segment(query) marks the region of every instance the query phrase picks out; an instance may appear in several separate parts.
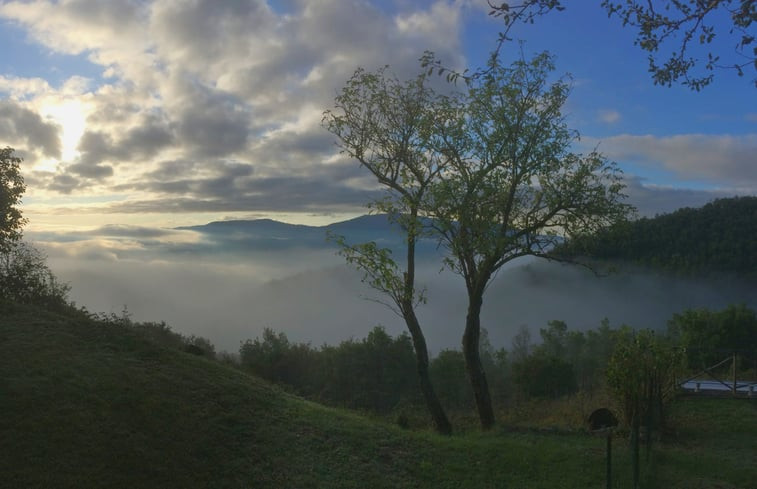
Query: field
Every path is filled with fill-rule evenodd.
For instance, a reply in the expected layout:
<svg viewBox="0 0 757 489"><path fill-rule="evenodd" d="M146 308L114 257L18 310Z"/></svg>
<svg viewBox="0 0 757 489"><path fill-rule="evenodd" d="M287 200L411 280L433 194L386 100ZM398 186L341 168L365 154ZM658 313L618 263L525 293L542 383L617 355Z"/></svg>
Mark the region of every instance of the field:
<svg viewBox="0 0 757 489"><path fill-rule="evenodd" d="M129 327L100 323L75 314L60 315L29 307L4 304L0 312L0 488L120 487L303 488L311 487L552 488L605 487L605 440L578 430L544 430L502 422L490 433L470 431L445 438L427 431L406 431L391 423L308 402L219 362L154 344ZM673 430L647 457L642 447L642 476L643 488L757 488L757 401L686 398L675 403L671 418ZM625 438L614 440L614 488L630 487L630 458Z"/></svg>

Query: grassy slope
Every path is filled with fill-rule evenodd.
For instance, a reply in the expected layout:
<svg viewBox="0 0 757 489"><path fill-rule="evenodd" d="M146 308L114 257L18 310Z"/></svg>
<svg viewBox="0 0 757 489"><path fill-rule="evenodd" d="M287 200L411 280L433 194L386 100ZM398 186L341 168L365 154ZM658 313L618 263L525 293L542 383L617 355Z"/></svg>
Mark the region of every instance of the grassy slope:
<svg viewBox="0 0 757 489"><path fill-rule="evenodd" d="M30 308L0 308L0 487L388 487L460 487L565 488L604 487L604 441L578 433L561 435L501 431L444 438L430 433L415 433L292 397L257 379L206 359L154 346L129 329L56 315ZM708 426L707 430L683 430L677 444L656 451L646 473L664 483L658 487L748 487L757 480L757 451L754 444L757 408L743 401L712 421L712 411L721 407L708 400L692 409L683 404L679 416L694 426ZM628 452L618 440L615 452L615 487L628 487ZM733 435L737 422L751 427L746 435ZM723 470L711 476L706 471L723 466Z"/></svg>

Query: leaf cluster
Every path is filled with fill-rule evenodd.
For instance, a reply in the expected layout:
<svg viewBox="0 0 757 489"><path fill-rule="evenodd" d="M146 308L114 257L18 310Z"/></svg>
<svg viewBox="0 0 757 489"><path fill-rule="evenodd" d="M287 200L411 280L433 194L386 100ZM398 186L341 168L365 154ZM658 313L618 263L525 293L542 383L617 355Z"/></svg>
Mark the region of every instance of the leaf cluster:
<svg viewBox="0 0 757 489"><path fill-rule="evenodd" d="M739 76L744 76L744 70L751 65L757 72L757 44L754 31L750 31L751 24L757 20L757 4L752 0L716 0L704 2L697 0L672 0L660 3L628 1L622 2L603 0L602 7L606 9L609 16L619 16L624 26L628 25L637 29L636 45L648 53L649 69L655 84L669 86L678 81L694 90L698 91L713 82L715 68L734 69ZM700 61L689 54L692 44L710 45L720 33L712 21L718 17L718 11L724 11L731 21L730 34L736 33L738 40L734 48L737 58L733 61L722 63L721 55L710 51L704 64L705 74L693 74ZM661 58L660 51L664 46L669 46L674 41L676 46ZM757 77L752 81L757 88Z"/></svg>
<svg viewBox="0 0 757 489"><path fill-rule="evenodd" d="M619 168L596 151L586 155L572 153L569 148L579 135L568 128L561 110L570 92L569 80L564 78L549 82L554 66L552 57L545 52L529 60L521 59L505 67L492 58L487 74L468 85L468 92L455 99L447 99L447 104L458 104L441 112L447 117L437 124L437 149L445 158L446 164L426 203L441 244L449 251L447 265L465 277L469 290L484 288L494 272L509 261L525 255L543 256L565 236L592 232L619 220L630 211L630 207L622 203L624 187Z"/></svg>
<svg viewBox="0 0 757 489"><path fill-rule="evenodd" d="M0 252L7 252L14 242L18 241L22 234L22 228L26 222L18 208L22 196L26 189L19 165L22 161L21 157L14 156L14 151L11 147L0 148Z"/></svg>
<svg viewBox="0 0 757 489"><path fill-rule="evenodd" d="M617 1L602 0L600 5L610 17L617 16L624 26L631 26L637 30L635 44L648 54L649 71L655 84L669 87L678 82L697 92L713 82L715 69L733 70L741 77L750 66L757 72L757 35L751 27L757 19L757 4L752 0L668 0L659 2L630 0ZM566 8L560 0L524 0L520 2L489 3L491 10L488 15L503 20L503 28L493 55L498 56L504 43L511 40L509 33L516 24L523 23L532 24L540 17L554 11L561 11ZM693 46L713 45L714 40L728 36L736 41L731 55L726 62L723 58L723 50L710 50L705 60L701 60L692 55ZM469 74L447 69L437 60L430 58L425 61L427 66L441 74L446 73L449 80L474 79L486 74L487 70ZM727 16L731 27L721 28L714 23L723 15ZM696 72L697 68L702 66L705 72ZM757 76L752 81L757 88Z"/></svg>
<svg viewBox="0 0 757 489"><path fill-rule="evenodd" d="M656 335L654 331L646 329L628 333L622 336L616 345L607 367L607 385L621 408L625 422L630 426L634 417L641 419L654 419L657 426L664 425L664 407L673 397L677 389L676 378L683 365L682 349L674 347L666 338Z"/></svg>

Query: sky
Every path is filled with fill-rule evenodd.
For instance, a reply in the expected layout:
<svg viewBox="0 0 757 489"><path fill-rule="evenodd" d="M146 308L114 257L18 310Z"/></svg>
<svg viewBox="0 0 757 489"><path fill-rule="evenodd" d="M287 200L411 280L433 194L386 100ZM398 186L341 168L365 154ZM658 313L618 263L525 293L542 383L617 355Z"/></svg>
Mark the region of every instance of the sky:
<svg viewBox="0 0 757 489"><path fill-rule="evenodd" d="M365 213L364 204L376 195L376 184L358 164L339 155L333 136L320 126L323 111L332 107L335 95L358 66L371 70L387 65L401 78L411 78L420 71L418 59L428 49L451 68L480 68L495 45L502 21L489 17L486 0L63 0L0 1L0 146L11 146L25 159L21 168L27 184L22 210L28 221L26 236L40 243L64 278L72 281L74 297L96 310L120 309L120 297L133 291L129 269L179 262L159 253L165 242L178 249L203 240L197 233L175 232L171 228L228 219L272 218L294 223L321 225ZM532 25L518 26L511 35L523 41L526 56L547 49L556 56L557 75L570 73L574 85L565 109L570 127L582 134L574 149L587 152L597 147L624 170L629 201L647 216L684 206L698 206L718 197L757 194L757 93L749 76L740 78L730 71L718 72L714 83L699 93L680 86L655 87L647 71L646 54L633 45L634 33L606 15L597 1L569 2L565 12L553 12ZM261 279L281 279L286 273L257 264L253 273ZM502 48L506 60L521 56L517 42ZM93 271L97 263L100 275L77 285L76 280ZM733 40L725 39L720 47L732 51ZM175 270L175 281L191 280Z"/></svg>
<svg viewBox="0 0 757 489"><path fill-rule="evenodd" d="M431 49L448 67L480 67L494 46L502 22L487 15L486 0L317 0L153 1L37 0L0 2L0 114L0 144L13 146L26 159L23 168L28 187L23 207L31 229L67 229L113 224L172 226L229 218L276 217L290 222L323 223L360 213L375 184L355 162L338 156L332 136L320 126L322 112L330 107L338 90L358 65L371 70L387 64L402 78L416 75L422 51ZM555 12L513 32L529 53L547 49L557 56L557 74L571 73L574 87L566 109L571 127L583 136L576 149L586 151L596 146L625 170L631 200L645 214L668 211L683 205L698 205L720 195L753 194L757 189L757 97L749 78L720 72L714 84L698 94L684 87L654 87L648 74L645 54L633 45L634 33L608 17L596 2L574 2L563 12ZM504 56L518 56L519 48L515 42L505 46Z"/></svg>

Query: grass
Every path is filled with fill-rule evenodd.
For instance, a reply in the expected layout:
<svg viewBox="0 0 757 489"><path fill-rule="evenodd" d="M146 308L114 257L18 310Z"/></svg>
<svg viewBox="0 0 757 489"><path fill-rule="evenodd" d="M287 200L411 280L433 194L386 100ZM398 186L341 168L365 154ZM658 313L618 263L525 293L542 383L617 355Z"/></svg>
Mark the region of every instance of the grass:
<svg viewBox="0 0 757 489"><path fill-rule="evenodd" d="M487 433L471 432L446 438L427 431L404 431L394 425L305 401L224 364L172 349L159 347L128 327L101 323L75 316L54 314L26 306L4 305L0 313L0 487L17 488L69 487L190 488L353 488L573 488L604 487L604 440L578 431L545 432L501 427ZM678 434L672 441L656 445L642 472L647 487L757 488L757 410L753 401L685 400L676 406L673 419ZM629 453L623 440L615 440L613 488L630 487Z"/></svg>

